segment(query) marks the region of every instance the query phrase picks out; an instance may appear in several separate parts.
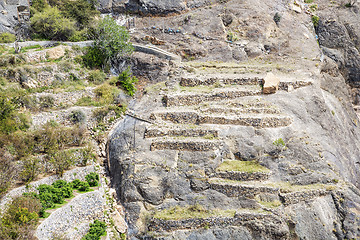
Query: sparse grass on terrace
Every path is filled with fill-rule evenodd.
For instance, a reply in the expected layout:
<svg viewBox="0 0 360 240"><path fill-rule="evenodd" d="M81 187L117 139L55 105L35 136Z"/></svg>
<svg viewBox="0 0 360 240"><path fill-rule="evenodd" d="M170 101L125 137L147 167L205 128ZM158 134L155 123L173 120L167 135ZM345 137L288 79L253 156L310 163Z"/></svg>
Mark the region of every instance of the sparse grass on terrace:
<svg viewBox="0 0 360 240"><path fill-rule="evenodd" d="M213 183L219 183L238 184L251 186L258 187L270 187L277 188L283 193L298 192L312 190L323 190L330 191L334 190L338 187L337 186L333 184L324 184L316 183L318 184L300 185L294 185L289 182L282 181L278 182L268 182L258 183L254 186L254 182L248 181L240 181L225 179L220 179L215 179L209 180Z"/></svg>
<svg viewBox="0 0 360 240"><path fill-rule="evenodd" d="M220 165L217 169L217 171L235 171L252 173L255 172L266 172L264 173L270 172L270 170L262 166L254 161L243 161L231 160L227 160L220 164Z"/></svg>
<svg viewBox="0 0 360 240"><path fill-rule="evenodd" d="M261 205L267 208L276 208L282 205L280 201L279 200L275 200L270 202L264 201L258 201Z"/></svg>
<svg viewBox="0 0 360 240"><path fill-rule="evenodd" d="M219 209L207 210L203 207L200 205L193 205L191 206L181 207L177 206L172 208L163 210L155 213L153 217L158 219L165 220L179 220L184 219L199 218L220 217L234 217L236 212L235 210L221 210Z"/></svg>

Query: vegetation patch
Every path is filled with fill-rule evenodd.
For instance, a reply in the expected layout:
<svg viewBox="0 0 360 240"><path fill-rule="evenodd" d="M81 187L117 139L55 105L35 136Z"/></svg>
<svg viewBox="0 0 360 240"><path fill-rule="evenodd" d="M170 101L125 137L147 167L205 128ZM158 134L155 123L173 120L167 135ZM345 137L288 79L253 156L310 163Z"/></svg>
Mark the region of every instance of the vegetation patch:
<svg viewBox="0 0 360 240"><path fill-rule="evenodd" d="M242 161L232 160L228 160L223 162L222 162L218 168L217 167L217 171L235 171L252 173L255 172L266 172L264 173L270 172L270 170L262 166L256 162L254 161Z"/></svg>
<svg viewBox="0 0 360 240"><path fill-rule="evenodd" d="M271 201L270 202L266 201L262 201L258 200L258 203L267 208L276 208L282 205L281 201L277 200Z"/></svg>
<svg viewBox="0 0 360 240"><path fill-rule="evenodd" d="M122 87L128 95L132 96L135 94L136 90L135 84L139 81L135 76L132 76L132 72L131 74L129 67L128 69L124 71L119 75L117 80L116 85Z"/></svg>
<svg viewBox="0 0 360 240"><path fill-rule="evenodd" d="M80 240L100 240L102 236L106 236L106 230L107 226L106 223L98 220L95 220L91 225L90 223L90 227L89 232Z"/></svg>
<svg viewBox="0 0 360 240"><path fill-rule="evenodd" d="M192 205L184 207L176 206L172 208L163 210L155 213L153 217L158 219L165 220L179 220L184 219L199 218L220 217L234 217L236 212L235 210L224 210L216 209L208 210L203 207L204 206L198 205Z"/></svg>
<svg viewBox="0 0 360 240"><path fill-rule="evenodd" d="M26 193L23 195L26 197L31 197L39 200L41 204L41 208L39 211L39 215L42 217L46 217L49 215L45 212L47 209L51 209L60 207L67 202L65 200L73 197L73 192L75 189L81 192L87 192L91 190L89 186L93 187L98 185L99 175L93 172L85 176L86 181L80 181L78 178L71 182L67 182L63 180L58 180L50 185L46 184L41 184L38 188L37 186L38 193L34 192Z"/></svg>
<svg viewBox="0 0 360 240"><path fill-rule="evenodd" d="M0 36L0 43L10 43L15 42L16 38L16 36L15 35L10 33L4 32L5 33L1 33Z"/></svg>
<svg viewBox="0 0 360 240"><path fill-rule="evenodd" d="M87 40L90 33L94 27L95 23L95 18L100 15L96 9L94 1L78 0L73 1L69 0L51 0L53 1L38 0L32 1L31 11L32 15L30 19L31 25L33 32L33 38L54 40L71 41L82 41Z"/></svg>
<svg viewBox="0 0 360 240"><path fill-rule="evenodd" d="M13 199L11 203L8 206L6 211L2 213L0 220L0 239L35 239L34 233L38 222L39 216L42 207L39 200L33 196L21 196Z"/></svg>

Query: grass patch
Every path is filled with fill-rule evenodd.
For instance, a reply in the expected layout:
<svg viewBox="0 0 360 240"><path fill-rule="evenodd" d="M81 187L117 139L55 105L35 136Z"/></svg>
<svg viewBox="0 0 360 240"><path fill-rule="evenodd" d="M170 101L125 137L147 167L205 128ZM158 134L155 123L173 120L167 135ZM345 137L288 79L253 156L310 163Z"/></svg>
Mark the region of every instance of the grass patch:
<svg viewBox="0 0 360 240"><path fill-rule="evenodd" d="M220 164L220 165L217 169L217 171L235 171L252 173L255 172L270 172L270 170L258 164L257 162L253 161L241 161L231 160L227 160Z"/></svg>
<svg viewBox="0 0 360 240"><path fill-rule="evenodd" d="M27 52L27 50L36 49L41 50L44 48L38 44L36 45L29 46L23 47L21 48L21 52Z"/></svg>
<svg viewBox="0 0 360 240"><path fill-rule="evenodd" d="M203 138L209 140L214 140L218 138L213 135L215 134L208 134L204 136L203 137Z"/></svg>
<svg viewBox="0 0 360 240"><path fill-rule="evenodd" d="M155 213L153 217L157 219L166 220L179 220L183 219L200 218L207 218L216 216L217 217L234 217L236 212L235 210L219 210L221 209L206 210L203 206L199 205L192 205L190 206L182 207L178 206L168 209L163 210Z"/></svg>
<svg viewBox="0 0 360 240"><path fill-rule="evenodd" d="M276 208L282 205L282 204L279 200L275 200L270 202L264 201L258 201L258 203L267 208Z"/></svg>

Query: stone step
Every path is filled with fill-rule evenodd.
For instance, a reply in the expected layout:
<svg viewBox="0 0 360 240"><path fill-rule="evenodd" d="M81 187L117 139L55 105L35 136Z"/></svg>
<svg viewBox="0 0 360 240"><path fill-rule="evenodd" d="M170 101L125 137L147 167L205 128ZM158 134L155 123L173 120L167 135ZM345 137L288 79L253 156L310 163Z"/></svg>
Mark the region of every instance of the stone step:
<svg viewBox="0 0 360 240"><path fill-rule="evenodd" d="M261 95L262 91L260 87L251 87L247 87L237 88L230 88L216 89L209 93L180 93L165 95L163 98L164 105L168 107L175 106L187 106L196 105L203 102L211 102L229 99L234 99L246 96Z"/></svg>
<svg viewBox="0 0 360 240"><path fill-rule="evenodd" d="M201 112L206 113L217 113L221 114L224 113L235 114L237 115L246 113L265 114L276 114L280 113L280 111L274 107L257 107L237 108L228 108L222 107L218 106L220 107L216 107L204 108L200 109Z"/></svg>
<svg viewBox="0 0 360 240"><path fill-rule="evenodd" d="M194 139L188 139L184 140L178 139L155 139L151 144L150 150L152 151L161 150L169 150L190 151L208 151L215 150L220 148L222 144L222 142L218 140Z"/></svg>
<svg viewBox="0 0 360 240"><path fill-rule="evenodd" d="M237 212L234 217L222 217L194 218L183 219L173 220L166 220L154 218L150 218L147 225L149 231L158 233L165 232L169 232L179 230L191 230L209 228L224 228L234 226L242 226L247 228L255 233L260 236L265 234L270 235L274 237L273 239L277 239L281 240L285 239L289 239L289 234L287 228L286 222L282 219L273 214L266 212L250 212ZM154 239L165 239L160 237ZM261 225L261 228L257 227Z"/></svg>
<svg viewBox="0 0 360 240"><path fill-rule="evenodd" d="M259 128L276 127L282 127L290 125L292 123L292 119L287 116L265 114L257 115L232 116L214 115L200 115L194 111L187 112L156 112L151 114L150 119L154 120L159 119L179 124L209 124L226 125L230 125L251 126Z"/></svg>
<svg viewBox="0 0 360 240"><path fill-rule="evenodd" d="M289 91L299 88L309 86L313 84L311 81L293 81L291 82L280 82L279 87L280 90Z"/></svg>
<svg viewBox="0 0 360 240"><path fill-rule="evenodd" d="M206 78L196 77L182 77L180 81L180 86L187 87L204 86L217 85L215 84L226 85L259 85L263 84L264 79L263 78L255 77L239 77L235 75L236 76L215 76Z"/></svg>
<svg viewBox="0 0 360 240"><path fill-rule="evenodd" d="M203 137L208 138L206 137L213 138L217 138L219 135L217 130L206 129L198 128L194 129L186 128L177 128L173 129L165 128L147 128L145 132L145 138L166 137L164 136L175 137Z"/></svg>
<svg viewBox="0 0 360 240"><path fill-rule="evenodd" d="M279 193L280 199L285 206L292 204L296 204L297 203L311 200L317 197L319 197L327 195L329 192L323 189L316 189L314 190L310 190L293 192L289 193Z"/></svg>
<svg viewBox="0 0 360 240"><path fill-rule="evenodd" d="M230 171L220 171L222 172L217 172L211 175L211 177L220 178L238 181L261 181L268 180L271 175L271 173L269 172L250 172Z"/></svg>
<svg viewBox="0 0 360 240"><path fill-rule="evenodd" d="M262 194L260 193L278 194L279 190L279 188L262 185L262 183L260 182L255 181L248 184L246 184L242 182L233 181L229 180L224 180L216 178L211 178L209 182L210 189L212 189L224 194L229 197L241 197L243 196L249 198L253 198L257 195Z"/></svg>

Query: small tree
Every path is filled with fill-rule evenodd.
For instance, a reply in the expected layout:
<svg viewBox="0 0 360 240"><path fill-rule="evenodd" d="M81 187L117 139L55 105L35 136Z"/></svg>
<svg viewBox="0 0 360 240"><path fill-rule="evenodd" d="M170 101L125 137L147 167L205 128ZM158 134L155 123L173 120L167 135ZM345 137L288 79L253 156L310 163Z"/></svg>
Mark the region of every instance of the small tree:
<svg viewBox="0 0 360 240"><path fill-rule="evenodd" d="M60 151L56 153L51 157L50 161L52 164L55 170L56 174L62 176L65 170L68 170L72 165L74 161L74 156L68 151Z"/></svg>
<svg viewBox="0 0 360 240"><path fill-rule="evenodd" d="M132 74L130 70L130 68L128 68L128 69L122 72L118 77L118 81L116 84L116 85L120 85L130 96L133 96L135 94L136 90L135 83L139 82L138 81L138 79L134 76L132 76Z"/></svg>
<svg viewBox="0 0 360 240"><path fill-rule="evenodd" d="M129 41L130 37L128 32L125 27L118 25L111 17L107 16L99 22L98 26L95 30L94 35L94 42L93 46L89 48L88 52L83 58L86 65L90 67L100 67L105 68L109 66L112 61L119 57L130 55L133 51L133 47Z"/></svg>
<svg viewBox="0 0 360 240"><path fill-rule="evenodd" d="M67 40L73 35L76 30L75 21L65 18L57 7L46 6L42 12L38 12L34 14L34 16L30 19L33 30L42 37L47 39L56 40Z"/></svg>
<svg viewBox="0 0 360 240"><path fill-rule="evenodd" d="M23 169L21 173L21 178L22 176L23 181L28 182L32 181L37 177L40 172L40 162L39 158L31 156L27 156L22 159L23 165Z"/></svg>
<svg viewBox="0 0 360 240"><path fill-rule="evenodd" d="M18 176L18 170L15 165L12 161L11 159L5 151L1 149L0 152L0 199L6 191L10 188L17 178Z"/></svg>

